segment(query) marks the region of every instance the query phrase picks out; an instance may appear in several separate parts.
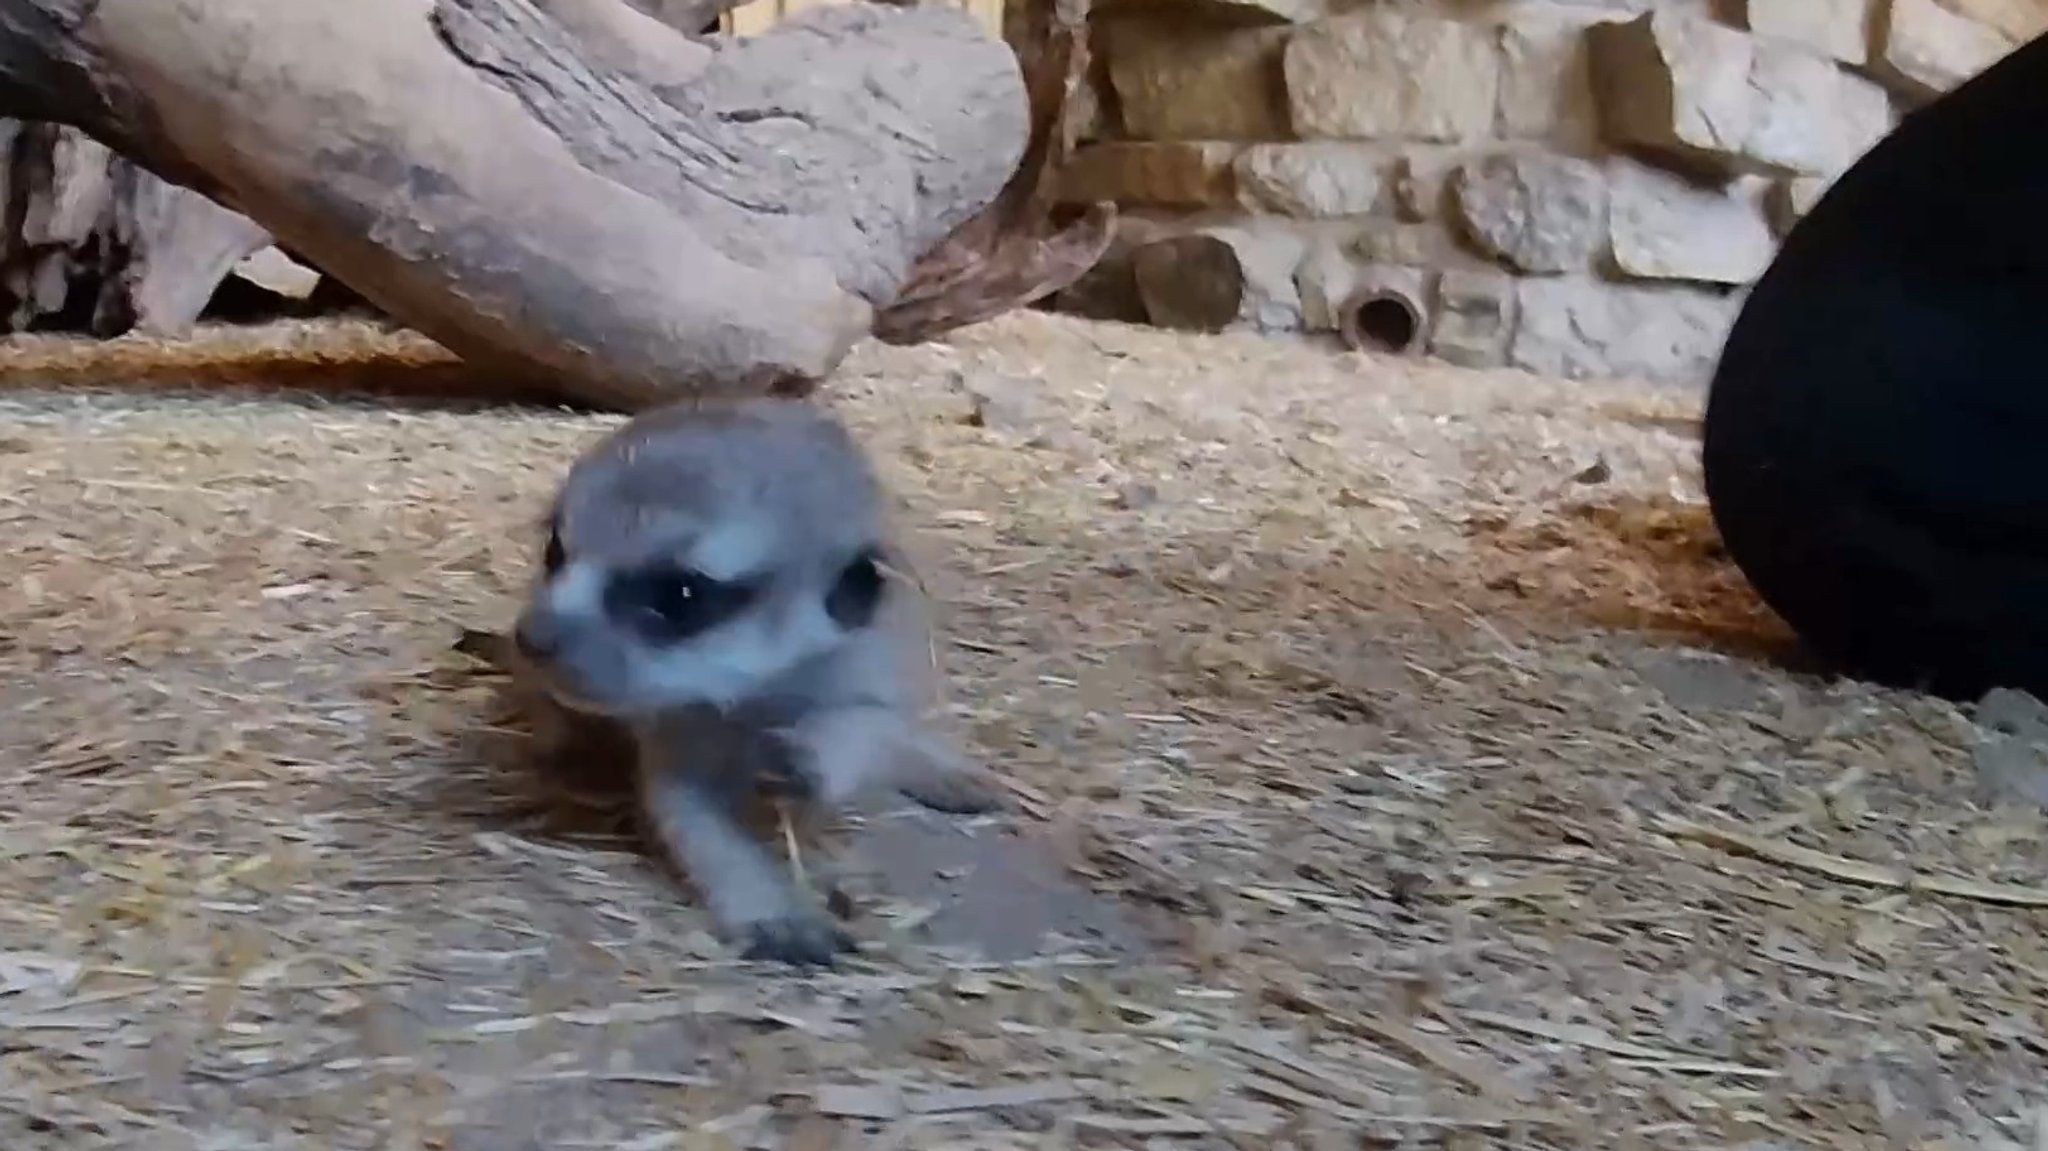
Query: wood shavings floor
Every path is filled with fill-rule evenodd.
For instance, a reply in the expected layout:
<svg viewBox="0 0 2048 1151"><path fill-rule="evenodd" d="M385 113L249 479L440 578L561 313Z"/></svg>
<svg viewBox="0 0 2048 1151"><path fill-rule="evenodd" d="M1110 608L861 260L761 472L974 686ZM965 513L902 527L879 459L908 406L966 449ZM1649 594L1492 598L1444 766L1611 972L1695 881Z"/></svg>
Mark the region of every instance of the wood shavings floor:
<svg viewBox="0 0 2048 1151"><path fill-rule="evenodd" d="M2048 950L2035 897L2048 881L2048 828L2039 812L1978 799L1968 719L1946 704L1775 669L1782 633L1715 553L1698 492L1686 395L1424 367L1236 337L1198 340L1022 313L919 350L863 349L830 394L870 443L925 541L960 730L1019 786L1030 812L992 825L924 823L916 841L868 831L876 869L856 922L869 952L842 972L807 979L730 962L684 894L621 840L543 801L505 759L491 682L448 648L461 626L501 624L533 550L530 525L569 456L608 419L239 396L35 390L35 382L460 382L420 342L348 325L286 327L179 348L21 340L0 355L0 528L11 555L0 607L0 1147L88 1149L719 1148L2040 1146L2048 1119Z"/></svg>

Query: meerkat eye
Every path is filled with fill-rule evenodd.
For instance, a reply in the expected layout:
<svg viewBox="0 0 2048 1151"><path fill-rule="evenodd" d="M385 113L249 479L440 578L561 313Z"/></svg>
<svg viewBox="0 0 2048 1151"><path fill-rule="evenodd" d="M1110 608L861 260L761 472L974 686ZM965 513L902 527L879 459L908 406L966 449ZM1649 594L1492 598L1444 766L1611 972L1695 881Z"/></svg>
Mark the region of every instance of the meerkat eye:
<svg viewBox="0 0 2048 1151"><path fill-rule="evenodd" d="M615 575L605 589L606 610L653 643L675 643L700 633L739 613L753 598L754 589L749 585L715 580L691 569L663 564Z"/></svg>
<svg viewBox="0 0 2048 1151"><path fill-rule="evenodd" d="M832 589L828 592L825 605L828 613L840 626L851 631L866 627L872 620L884 590L885 578L880 566L880 557L874 549L868 549L842 568Z"/></svg>

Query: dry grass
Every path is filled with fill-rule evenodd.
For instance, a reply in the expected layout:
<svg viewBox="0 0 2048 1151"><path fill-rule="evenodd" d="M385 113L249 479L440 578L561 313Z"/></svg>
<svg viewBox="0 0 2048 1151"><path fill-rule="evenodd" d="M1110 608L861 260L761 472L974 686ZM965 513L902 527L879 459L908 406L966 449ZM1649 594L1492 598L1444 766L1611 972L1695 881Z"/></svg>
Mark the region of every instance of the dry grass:
<svg viewBox="0 0 2048 1151"><path fill-rule="evenodd" d="M904 496L946 606L958 722L1029 799L1010 845L1059 862L1145 937L1143 948L1050 940L1035 958L991 963L930 942L930 916L884 885L863 892L861 960L813 979L731 963L683 892L619 840L581 829L492 752L493 687L448 647L462 625L500 623L530 558L529 525L567 458L604 419L136 391L15 391L0 400L0 523L13 556L0 607L6 724L0 782L0 1147L553 1149L560 1148L1627 1146L2040 1146L2048 1123L2048 955L2035 898L2048 870L2041 815L1972 805L1969 720L1931 700L1795 676L1763 662L1784 637L1715 552L1698 502L1686 396L1403 365L1233 337L1197 341L1023 313L922 350L864 349L834 392ZM361 328L226 338L209 354L24 342L0 370L115 385L117 377L462 382L415 342ZM1031 904L983 885L994 920Z"/></svg>

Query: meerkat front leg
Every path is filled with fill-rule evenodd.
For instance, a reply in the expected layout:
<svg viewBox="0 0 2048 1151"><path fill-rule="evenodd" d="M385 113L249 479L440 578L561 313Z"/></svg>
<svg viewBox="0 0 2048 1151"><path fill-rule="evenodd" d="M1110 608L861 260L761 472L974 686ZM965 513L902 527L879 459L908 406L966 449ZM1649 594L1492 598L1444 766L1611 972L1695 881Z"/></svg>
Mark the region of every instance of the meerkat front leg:
<svg viewBox="0 0 2048 1151"><path fill-rule="evenodd" d="M796 758L791 767L806 780L814 799L830 807L844 807L864 794L888 788L932 809L955 814L976 814L1005 807L1002 790L996 780L934 734L922 730L899 711L887 707L867 705L815 710L776 732Z"/></svg>
<svg viewBox="0 0 2048 1151"><path fill-rule="evenodd" d="M652 834L698 888L720 930L748 959L768 959L799 966L831 966L839 953L852 950L853 942L824 907L801 890L790 871L741 823L740 806L748 792L729 774L696 770L662 747L643 744L639 766L642 807Z"/></svg>

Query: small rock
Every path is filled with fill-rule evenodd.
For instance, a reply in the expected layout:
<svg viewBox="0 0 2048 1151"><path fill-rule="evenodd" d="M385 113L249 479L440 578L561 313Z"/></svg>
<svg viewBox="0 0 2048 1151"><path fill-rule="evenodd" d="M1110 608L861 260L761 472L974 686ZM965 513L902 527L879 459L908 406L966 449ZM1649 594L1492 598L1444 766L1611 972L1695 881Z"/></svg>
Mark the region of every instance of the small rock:
<svg viewBox="0 0 2048 1151"><path fill-rule="evenodd" d="M1044 409L1044 400L1039 385L1034 381L1003 375L970 375L955 371L948 376L948 387L967 402L963 422L971 426L1000 431L1019 432L1034 430Z"/></svg>
<svg viewBox="0 0 2048 1151"><path fill-rule="evenodd" d="M1151 484L1142 482L1133 482L1119 487L1113 494L1110 501L1112 506L1120 510L1141 510L1158 502L1159 494L1157 487Z"/></svg>
<svg viewBox="0 0 2048 1151"><path fill-rule="evenodd" d="M1601 246L1607 226L1607 188L1600 168L1586 161L1540 153L1500 153L1458 166L1449 182L1452 209L1460 225L1482 251L1525 273L1557 273L1588 268Z"/></svg>
<svg viewBox="0 0 2048 1151"><path fill-rule="evenodd" d="M1869 60L1869 28L1872 0L1738 0L1737 16L1740 23L1757 35L1796 43L1842 63L1859 68Z"/></svg>

